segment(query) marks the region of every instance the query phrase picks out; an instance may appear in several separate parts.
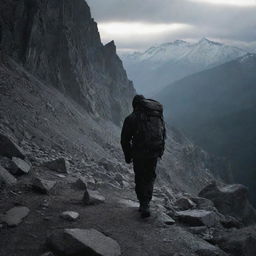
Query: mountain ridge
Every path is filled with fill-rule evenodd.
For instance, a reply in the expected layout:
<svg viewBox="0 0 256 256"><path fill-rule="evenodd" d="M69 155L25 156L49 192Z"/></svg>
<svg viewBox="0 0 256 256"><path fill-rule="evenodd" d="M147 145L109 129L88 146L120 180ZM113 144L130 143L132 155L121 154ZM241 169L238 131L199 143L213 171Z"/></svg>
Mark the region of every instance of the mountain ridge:
<svg viewBox="0 0 256 256"><path fill-rule="evenodd" d="M197 42L191 43L181 40L177 40L171 43L165 43L158 46L153 46L144 52L121 57L127 70L128 74L134 82L136 89L141 92L151 96L162 89L170 83L178 80L191 74L219 65L247 54L247 51L241 49L233 46L231 46L208 40L207 38L203 38Z"/></svg>
<svg viewBox="0 0 256 256"><path fill-rule="evenodd" d="M254 71L256 67L256 54L251 53L237 59L213 68L193 74L171 84L160 92L157 97L165 106L167 119L181 130L196 143L211 153L224 156L231 160L236 180L242 181L245 184L250 184L250 192L255 204L254 190L255 186L254 169L256 164L253 156L255 153L254 146L255 136L255 119L256 107L255 103L256 93L256 76ZM246 169L243 174L242 169Z"/></svg>

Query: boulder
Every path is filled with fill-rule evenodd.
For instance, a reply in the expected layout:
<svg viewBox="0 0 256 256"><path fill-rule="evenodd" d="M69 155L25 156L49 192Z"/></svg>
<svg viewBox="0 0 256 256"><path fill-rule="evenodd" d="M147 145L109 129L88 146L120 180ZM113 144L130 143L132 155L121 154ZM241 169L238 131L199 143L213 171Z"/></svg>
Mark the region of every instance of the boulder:
<svg viewBox="0 0 256 256"><path fill-rule="evenodd" d="M111 238L106 236L98 231L94 229L64 229L66 230L55 231L48 239L48 243L54 252L68 256L77 255L103 256L117 256L121 255L120 247L116 241Z"/></svg>
<svg viewBox="0 0 256 256"><path fill-rule="evenodd" d="M70 221L74 221L78 219L79 215L79 213L72 211L67 211L63 212L60 216L64 219Z"/></svg>
<svg viewBox="0 0 256 256"><path fill-rule="evenodd" d="M200 197L191 197L190 199L196 204L196 208L201 209L208 210L212 210L214 207L214 205L212 201L206 198Z"/></svg>
<svg viewBox="0 0 256 256"><path fill-rule="evenodd" d="M164 212L160 212L159 211L158 216L157 218L160 223L163 223L167 225L173 225L175 222L175 220L174 220L169 216L165 213Z"/></svg>
<svg viewBox="0 0 256 256"><path fill-rule="evenodd" d="M255 226L248 227L241 229L235 229L231 231L227 232L226 232L216 241L220 248L227 252L228 253L233 256L255 256L256 254L256 226L254 225Z"/></svg>
<svg viewBox="0 0 256 256"><path fill-rule="evenodd" d="M57 158L59 159L52 160L44 163L43 166L44 166L51 170L55 171L59 173L69 173L70 163L64 158Z"/></svg>
<svg viewBox="0 0 256 256"><path fill-rule="evenodd" d="M213 212L212 211L200 210L188 210L184 211L177 211L176 213L179 220L191 226L206 226L210 227L215 225L218 223L218 219L217 215Z"/></svg>
<svg viewBox="0 0 256 256"><path fill-rule="evenodd" d="M33 181L32 185L34 189L35 190L41 193L45 194L49 194L52 189L53 189L56 184L56 181L53 181L44 179L37 177L33 179Z"/></svg>
<svg viewBox="0 0 256 256"><path fill-rule="evenodd" d="M93 205L103 203L105 202L105 197L101 195L98 191L86 190L85 190L82 201L84 205Z"/></svg>
<svg viewBox="0 0 256 256"><path fill-rule="evenodd" d="M12 174L25 174L29 173L29 170L30 172L32 165L28 163L21 159L16 157L14 157L12 158L13 168L11 170Z"/></svg>
<svg viewBox="0 0 256 256"><path fill-rule="evenodd" d="M87 184L85 178L81 177L79 178L73 183L73 187L74 187L81 190L87 190Z"/></svg>
<svg viewBox="0 0 256 256"><path fill-rule="evenodd" d="M216 183L212 183L204 188L199 194L199 196L209 199L213 202L215 207L217 208L219 212L226 216L227 215L234 217L241 221L247 225L252 224L256 222L256 211L251 205L248 200L248 192L246 187L242 185L238 184L226 185L222 187L217 187Z"/></svg>
<svg viewBox="0 0 256 256"><path fill-rule="evenodd" d="M10 186L15 185L17 183L17 179L4 168L0 165L0 187L1 185L2 184Z"/></svg>
<svg viewBox="0 0 256 256"><path fill-rule="evenodd" d="M104 203L105 201L105 197L103 196L97 191L88 190L90 197L90 204L97 204Z"/></svg>
<svg viewBox="0 0 256 256"><path fill-rule="evenodd" d="M178 199L177 199L175 203L174 204L177 209L182 210L186 210L194 208L197 205L194 202L187 198L183 197Z"/></svg>
<svg viewBox="0 0 256 256"><path fill-rule="evenodd" d="M2 217L2 221L6 223L9 226L13 227L19 225L25 217L29 214L30 210L26 207L20 206L19 207L15 207L6 212L6 214Z"/></svg>
<svg viewBox="0 0 256 256"><path fill-rule="evenodd" d="M21 148L11 139L7 136L1 133L0 134L0 155L10 157L8 158L14 157L18 157L23 159L25 158L25 154Z"/></svg>

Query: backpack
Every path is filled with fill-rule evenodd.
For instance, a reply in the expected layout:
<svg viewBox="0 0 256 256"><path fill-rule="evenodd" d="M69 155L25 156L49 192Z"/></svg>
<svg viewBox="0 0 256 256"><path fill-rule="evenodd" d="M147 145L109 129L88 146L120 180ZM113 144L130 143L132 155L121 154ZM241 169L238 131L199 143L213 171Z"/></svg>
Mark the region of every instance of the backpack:
<svg viewBox="0 0 256 256"><path fill-rule="evenodd" d="M165 138L165 127L163 117L163 106L158 102L154 100L148 99L144 99L140 101L139 107L137 111L137 124L138 122L136 138L137 136L138 146L149 155L156 156L162 156L164 150Z"/></svg>

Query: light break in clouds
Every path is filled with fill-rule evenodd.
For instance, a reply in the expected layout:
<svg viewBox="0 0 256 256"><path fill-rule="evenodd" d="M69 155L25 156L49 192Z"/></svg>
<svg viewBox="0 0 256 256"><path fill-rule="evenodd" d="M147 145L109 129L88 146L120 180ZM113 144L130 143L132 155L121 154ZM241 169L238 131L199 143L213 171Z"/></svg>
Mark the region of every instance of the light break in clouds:
<svg viewBox="0 0 256 256"><path fill-rule="evenodd" d="M242 6L240 7L245 6L256 6L256 0L188 0L194 2L208 3L218 5L225 5Z"/></svg>
<svg viewBox="0 0 256 256"><path fill-rule="evenodd" d="M114 39L119 52L128 51L144 50L153 45L174 41L178 39L193 41L197 41L204 37L217 41L245 48L256 49L256 0L160 0L86 0L91 9L92 15L98 24L101 37L104 44Z"/></svg>

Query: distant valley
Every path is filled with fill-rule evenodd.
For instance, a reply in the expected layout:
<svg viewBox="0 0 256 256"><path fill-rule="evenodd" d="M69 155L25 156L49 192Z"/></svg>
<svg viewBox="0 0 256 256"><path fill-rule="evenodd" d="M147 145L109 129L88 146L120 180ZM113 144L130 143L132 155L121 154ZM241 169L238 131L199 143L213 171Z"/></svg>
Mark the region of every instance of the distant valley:
<svg viewBox="0 0 256 256"><path fill-rule="evenodd" d="M121 57L130 79L133 80L136 90L140 93L146 94L147 96L151 96L158 92L170 83L183 78L189 75L224 63L233 60L246 54L248 51L232 46L226 45L203 38L196 43L191 43L181 40L177 40L173 42L161 44L150 48L144 52L137 52Z"/></svg>

